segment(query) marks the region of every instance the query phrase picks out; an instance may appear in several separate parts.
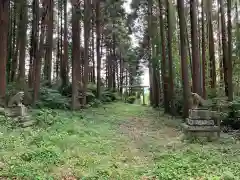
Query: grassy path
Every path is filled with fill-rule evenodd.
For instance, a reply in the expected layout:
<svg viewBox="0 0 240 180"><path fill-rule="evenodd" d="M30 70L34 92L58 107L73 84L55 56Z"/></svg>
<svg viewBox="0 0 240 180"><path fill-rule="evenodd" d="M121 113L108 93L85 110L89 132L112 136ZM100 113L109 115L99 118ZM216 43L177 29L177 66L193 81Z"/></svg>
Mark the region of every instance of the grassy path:
<svg viewBox="0 0 240 180"><path fill-rule="evenodd" d="M120 103L115 103L99 108L85 110L81 112L59 111L42 111L34 116L40 123L38 127L25 129L13 129L6 123L0 121L0 177L24 179L86 179L91 180L98 179L103 180L108 179L115 180L119 179L123 180L142 179L180 180L195 179L213 179L217 180L223 177L225 178L240 179L240 145L232 140L222 140L216 143L211 143L202 145L198 144L186 144L181 141L181 133L175 128L178 124L177 120L172 120L161 113L146 107L135 105L131 105Z"/></svg>

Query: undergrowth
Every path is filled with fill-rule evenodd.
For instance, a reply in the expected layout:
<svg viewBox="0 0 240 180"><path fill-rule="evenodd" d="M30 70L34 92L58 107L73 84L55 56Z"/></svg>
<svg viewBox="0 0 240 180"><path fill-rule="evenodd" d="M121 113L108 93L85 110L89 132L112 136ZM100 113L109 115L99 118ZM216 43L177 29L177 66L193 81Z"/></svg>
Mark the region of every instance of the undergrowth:
<svg viewBox="0 0 240 180"><path fill-rule="evenodd" d="M39 108L61 109L70 109L71 100L72 94L72 88L71 84L64 87L50 87L42 86L40 89L40 96L38 102L36 103L36 107ZM99 98L97 98L97 88L96 84L88 84L87 88L86 97L86 101L89 107L97 107L105 103L113 102L117 100L120 100L120 95L116 92L111 91L113 90L109 90L104 87L101 87L101 93ZM79 95L81 95L81 92L79 92Z"/></svg>
<svg viewBox="0 0 240 180"><path fill-rule="evenodd" d="M179 132L175 128L178 124L178 120L167 117L160 111L156 111L147 107L140 106L121 103L114 103L98 108L90 108L83 111L74 112L59 110L42 109L31 112L38 122L35 127L22 129L18 128L13 129L6 121L0 123L0 179L3 177L23 179L60 179L71 176L77 179L124 179L122 180L152 178L163 180L170 180L207 179L211 180L230 179L240 179L240 147L235 140L229 139L222 139L218 142L214 142L205 144L189 144L181 141L180 137L175 132ZM124 131L120 127L125 128Z"/></svg>

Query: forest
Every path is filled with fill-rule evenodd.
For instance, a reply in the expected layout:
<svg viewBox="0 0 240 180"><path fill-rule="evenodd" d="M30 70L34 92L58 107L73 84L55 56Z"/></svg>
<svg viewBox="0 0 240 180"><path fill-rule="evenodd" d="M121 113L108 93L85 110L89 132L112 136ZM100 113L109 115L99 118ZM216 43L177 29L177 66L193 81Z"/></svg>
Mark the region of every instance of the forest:
<svg viewBox="0 0 240 180"><path fill-rule="evenodd" d="M64 180L87 179L92 180L96 179L185 180L240 180L239 144L240 136L240 2L236 0L68 0L0 0L0 179L60 179ZM182 124L192 118L194 99L203 107L206 112L218 114L213 122L219 128L217 141L186 140Z"/></svg>

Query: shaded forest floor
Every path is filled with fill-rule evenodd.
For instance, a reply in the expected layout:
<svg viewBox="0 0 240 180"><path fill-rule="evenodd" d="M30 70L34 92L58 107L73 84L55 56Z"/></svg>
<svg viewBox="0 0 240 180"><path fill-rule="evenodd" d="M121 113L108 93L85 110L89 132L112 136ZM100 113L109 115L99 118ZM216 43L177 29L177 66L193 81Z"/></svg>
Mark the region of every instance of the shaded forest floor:
<svg viewBox="0 0 240 180"><path fill-rule="evenodd" d="M181 132L175 127L179 127L180 120L174 119L163 115L162 111L158 111L154 110L149 107L119 103L115 103L99 108L88 109L81 112L59 111L42 110L34 115L40 123L37 127L23 129L11 128L7 122L2 121L0 127L0 179L4 177L23 179L109 179L115 180L120 179L126 180L135 179L187 180L188 179L222 179L240 179L240 144L232 139L221 139L217 142L202 144L191 144L181 141Z"/></svg>

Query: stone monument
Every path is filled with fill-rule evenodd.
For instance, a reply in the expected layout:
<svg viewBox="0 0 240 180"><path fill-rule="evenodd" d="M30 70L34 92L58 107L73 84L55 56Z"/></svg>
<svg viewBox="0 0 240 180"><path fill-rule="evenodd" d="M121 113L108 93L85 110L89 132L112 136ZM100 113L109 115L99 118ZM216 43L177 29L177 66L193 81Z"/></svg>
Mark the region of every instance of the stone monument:
<svg viewBox="0 0 240 180"><path fill-rule="evenodd" d="M187 120L182 125L182 127L187 139L193 138L197 138L204 137L208 139L206 140L213 140L219 138L220 134L220 121L218 117L217 116L217 112L215 111L211 111L208 109L203 107L199 107L199 104L194 103L189 111L189 117L185 119ZM196 96L196 93L194 93L192 102L195 102L200 103L199 98L198 100L194 99L200 97L198 96L200 95ZM202 105L204 103L202 102L201 102Z"/></svg>
<svg viewBox="0 0 240 180"><path fill-rule="evenodd" d="M12 121L12 123L16 124L21 127L27 127L33 125L34 125L35 121L31 120L31 119L28 114L28 110L27 107L22 104L24 93L25 92L18 92L17 94L10 98L9 103L8 101L8 106L5 108L1 108L0 110L1 114L3 114L6 118L10 118Z"/></svg>

